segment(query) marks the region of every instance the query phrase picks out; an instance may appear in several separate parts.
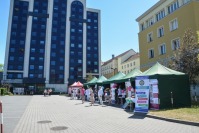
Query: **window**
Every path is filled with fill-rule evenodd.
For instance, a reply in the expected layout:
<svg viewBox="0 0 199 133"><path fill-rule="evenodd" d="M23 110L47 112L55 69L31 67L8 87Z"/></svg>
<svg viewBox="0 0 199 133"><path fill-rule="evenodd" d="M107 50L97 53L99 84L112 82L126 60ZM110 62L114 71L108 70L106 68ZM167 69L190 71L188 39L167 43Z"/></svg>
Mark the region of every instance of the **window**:
<svg viewBox="0 0 199 133"><path fill-rule="evenodd" d="M177 9L178 9L179 6L178 1L176 1L169 6L168 7L168 12L169 14L173 12Z"/></svg>
<svg viewBox="0 0 199 133"><path fill-rule="evenodd" d="M71 29L71 32L75 32L75 29Z"/></svg>
<svg viewBox="0 0 199 133"><path fill-rule="evenodd" d="M91 22L91 19L87 19L87 22Z"/></svg>
<svg viewBox="0 0 199 133"><path fill-rule="evenodd" d="M44 49L40 49L39 51L40 53L44 53Z"/></svg>
<svg viewBox="0 0 199 133"><path fill-rule="evenodd" d="M159 54L162 55L166 53L166 46L167 45L163 44L159 46Z"/></svg>
<svg viewBox="0 0 199 133"><path fill-rule="evenodd" d="M78 44L78 48L82 48L82 44Z"/></svg>
<svg viewBox="0 0 199 133"><path fill-rule="evenodd" d="M164 26L160 27L157 29L157 33L158 37L162 37L164 34L164 27L162 27Z"/></svg>
<svg viewBox="0 0 199 133"><path fill-rule="evenodd" d="M30 79L31 78L34 78L34 74L29 74Z"/></svg>
<svg viewBox="0 0 199 133"><path fill-rule="evenodd" d="M39 57L39 61L43 61L45 59L43 57Z"/></svg>
<svg viewBox="0 0 199 133"><path fill-rule="evenodd" d="M98 62L96 61L95 60L94 65L98 65Z"/></svg>
<svg viewBox="0 0 199 133"><path fill-rule="evenodd" d="M52 52L51 55L51 57L56 57L56 53L54 52Z"/></svg>
<svg viewBox="0 0 199 133"><path fill-rule="evenodd" d="M17 78L20 79L22 78L22 74L17 74Z"/></svg>
<svg viewBox="0 0 199 133"><path fill-rule="evenodd" d="M59 79L63 79L64 77L64 75L63 74L59 74Z"/></svg>
<svg viewBox="0 0 199 133"><path fill-rule="evenodd" d="M10 48L10 52L15 52L15 48Z"/></svg>
<svg viewBox="0 0 199 133"><path fill-rule="evenodd" d="M22 66L18 66L18 70L22 70L24 68Z"/></svg>
<svg viewBox="0 0 199 133"><path fill-rule="evenodd" d="M70 67L70 70L73 71L74 71L74 67Z"/></svg>
<svg viewBox="0 0 199 133"><path fill-rule="evenodd" d="M34 65L30 65L30 70L33 70L34 69Z"/></svg>
<svg viewBox="0 0 199 133"><path fill-rule="evenodd" d="M43 66L39 66L39 70L43 70Z"/></svg>
<svg viewBox="0 0 199 133"><path fill-rule="evenodd" d="M10 56L9 60L12 61L14 60L14 56Z"/></svg>
<svg viewBox="0 0 199 133"><path fill-rule="evenodd" d="M148 57L150 58L154 58L154 49L150 49L148 52Z"/></svg>
<svg viewBox="0 0 199 133"><path fill-rule="evenodd" d="M31 53L34 53L35 52L35 48L31 48Z"/></svg>
<svg viewBox="0 0 199 133"><path fill-rule="evenodd" d="M30 57L30 60L33 61L35 60L35 57Z"/></svg>
<svg viewBox="0 0 199 133"><path fill-rule="evenodd" d="M156 14L156 21L158 21L165 17L165 10L163 10L159 12Z"/></svg>
<svg viewBox="0 0 199 133"><path fill-rule="evenodd" d="M71 46L72 47L76 46L72 43Z"/></svg>
<svg viewBox="0 0 199 133"><path fill-rule="evenodd" d="M25 42L22 40L20 41L20 45L24 45Z"/></svg>
<svg viewBox="0 0 199 133"><path fill-rule="evenodd" d="M91 29L91 26L87 26L87 29Z"/></svg>
<svg viewBox="0 0 199 133"><path fill-rule="evenodd" d="M151 32L152 33L148 33L147 36L147 42L152 42L153 40L153 33Z"/></svg>
<svg viewBox="0 0 199 133"><path fill-rule="evenodd" d="M169 24L170 26L170 31L176 30L178 27L178 23L177 19L175 19L169 22L171 23Z"/></svg>
<svg viewBox="0 0 199 133"><path fill-rule="evenodd" d="M79 58L78 63L82 63L82 59L81 61Z"/></svg>
<svg viewBox="0 0 199 133"><path fill-rule="evenodd" d="M151 18L147 20L146 23L147 27L148 27L152 25L153 25L154 22L153 18Z"/></svg>
<svg viewBox="0 0 199 133"><path fill-rule="evenodd" d="M140 31L143 31L144 29L144 23L140 24Z"/></svg>
<svg viewBox="0 0 199 133"><path fill-rule="evenodd" d="M173 40L172 41L172 45L171 43L172 47L172 50L175 50L179 49L180 45L180 39L178 38Z"/></svg>
<svg viewBox="0 0 199 133"><path fill-rule="evenodd" d="M55 61L51 61L51 65L55 65L56 64Z"/></svg>
<svg viewBox="0 0 199 133"><path fill-rule="evenodd" d="M191 0L183 0L183 4L185 4L189 2Z"/></svg>
<svg viewBox="0 0 199 133"><path fill-rule="evenodd" d="M60 66L59 69L60 70L64 70L64 66Z"/></svg>
<svg viewBox="0 0 199 133"><path fill-rule="evenodd" d="M38 78L42 78L43 75L42 74L38 74Z"/></svg>

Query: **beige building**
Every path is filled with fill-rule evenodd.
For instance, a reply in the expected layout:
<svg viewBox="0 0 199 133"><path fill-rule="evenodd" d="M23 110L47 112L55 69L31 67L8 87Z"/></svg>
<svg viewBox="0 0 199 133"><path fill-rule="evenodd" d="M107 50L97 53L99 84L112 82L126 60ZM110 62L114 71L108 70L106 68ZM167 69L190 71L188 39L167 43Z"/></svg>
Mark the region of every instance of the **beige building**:
<svg viewBox="0 0 199 133"><path fill-rule="evenodd" d="M114 75L119 72L119 71L127 74L131 70L134 68L138 68L138 70L140 65L139 58L139 54L137 53L132 49L129 50L115 57L113 56L115 55L112 55L112 59L109 60L103 63L102 67L101 65L102 71L101 69L102 75L103 75L107 78L109 78L113 76Z"/></svg>
<svg viewBox="0 0 199 133"><path fill-rule="evenodd" d="M195 33L198 38L199 34L199 0L161 0L158 2L144 13L135 20L139 23L140 33L139 31L139 35L140 63L140 69L143 71L149 68L158 61L167 67L169 61L180 46L182 42L182 38L184 34L186 29L191 28L194 33Z"/></svg>
<svg viewBox="0 0 199 133"><path fill-rule="evenodd" d="M119 65L118 66L118 70L124 73L124 74L128 74L130 72L134 69L136 69L134 68L140 69L140 58L139 53L137 53L131 56L125 61Z"/></svg>

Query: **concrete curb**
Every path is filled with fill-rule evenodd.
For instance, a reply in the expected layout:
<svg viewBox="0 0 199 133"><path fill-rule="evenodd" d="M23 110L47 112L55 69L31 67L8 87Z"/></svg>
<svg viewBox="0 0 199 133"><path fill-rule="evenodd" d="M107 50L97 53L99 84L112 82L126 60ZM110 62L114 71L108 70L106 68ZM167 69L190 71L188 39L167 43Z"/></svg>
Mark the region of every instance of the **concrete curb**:
<svg viewBox="0 0 199 133"><path fill-rule="evenodd" d="M166 121L178 123L182 124L195 126L199 127L199 123L198 122L186 121L177 119L173 119L169 118L161 117L153 115L151 115L147 114L146 117L157 119Z"/></svg>

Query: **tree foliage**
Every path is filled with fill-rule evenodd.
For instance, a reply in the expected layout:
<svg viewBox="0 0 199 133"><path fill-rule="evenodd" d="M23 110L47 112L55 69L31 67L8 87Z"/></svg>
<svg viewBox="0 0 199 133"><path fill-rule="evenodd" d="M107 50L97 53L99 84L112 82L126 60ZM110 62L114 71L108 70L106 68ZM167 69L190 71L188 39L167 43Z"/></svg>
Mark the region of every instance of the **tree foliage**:
<svg viewBox="0 0 199 133"><path fill-rule="evenodd" d="M187 74L188 74L190 83L194 85L196 84L196 78L199 74L199 62L198 57L199 49L199 45L195 36L195 35L191 29L187 29L184 34L182 40L182 42L179 49L178 50L174 55L174 58L173 58L171 63L170 66L172 69L183 72Z"/></svg>
<svg viewBox="0 0 199 133"><path fill-rule="evenodd" d="M3 66L5 65L1 64L0 65L0 72L4 71L3 70Z"/></svg>
<svg viewBox="0 0 199 133"><path fill-rule="evenodd" d="M93 78L92 74L89 74L86 79L87 83L88 82L93 79Z"/></svg>

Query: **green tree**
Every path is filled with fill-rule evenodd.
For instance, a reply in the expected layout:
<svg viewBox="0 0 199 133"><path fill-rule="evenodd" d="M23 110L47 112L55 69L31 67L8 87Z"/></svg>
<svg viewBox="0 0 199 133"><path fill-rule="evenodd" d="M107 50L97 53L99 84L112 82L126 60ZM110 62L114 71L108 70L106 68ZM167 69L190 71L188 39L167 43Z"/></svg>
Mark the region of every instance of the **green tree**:
<svg viewBox="0 0 199 133"><path fill-rule="evenodd" d="M5 65L1 64L0 65L0 72L4 71L3 70L3 66Z"/></svg>
<svg viewBox="0 0 199 133"><path fill-rule="evenodd" d="M199 45L198 43L195 35L191 29L187 29L184 34L182 40L182 44L181 44L179 49L178 50L174 55L174 58L173 58L171 63L170 66L172 69L183 72L187 74L188 74L190 83L193 85L197 84L196 83L196 78L199 74L199 62L198 57L199 49Z"/></svg>
<svg viewBox="0 0 199 133"><path fill-rule="evenodd" d="M86 79L87 83L88 82L93 79L93 78L92 74L89 74Z"/></svg>

